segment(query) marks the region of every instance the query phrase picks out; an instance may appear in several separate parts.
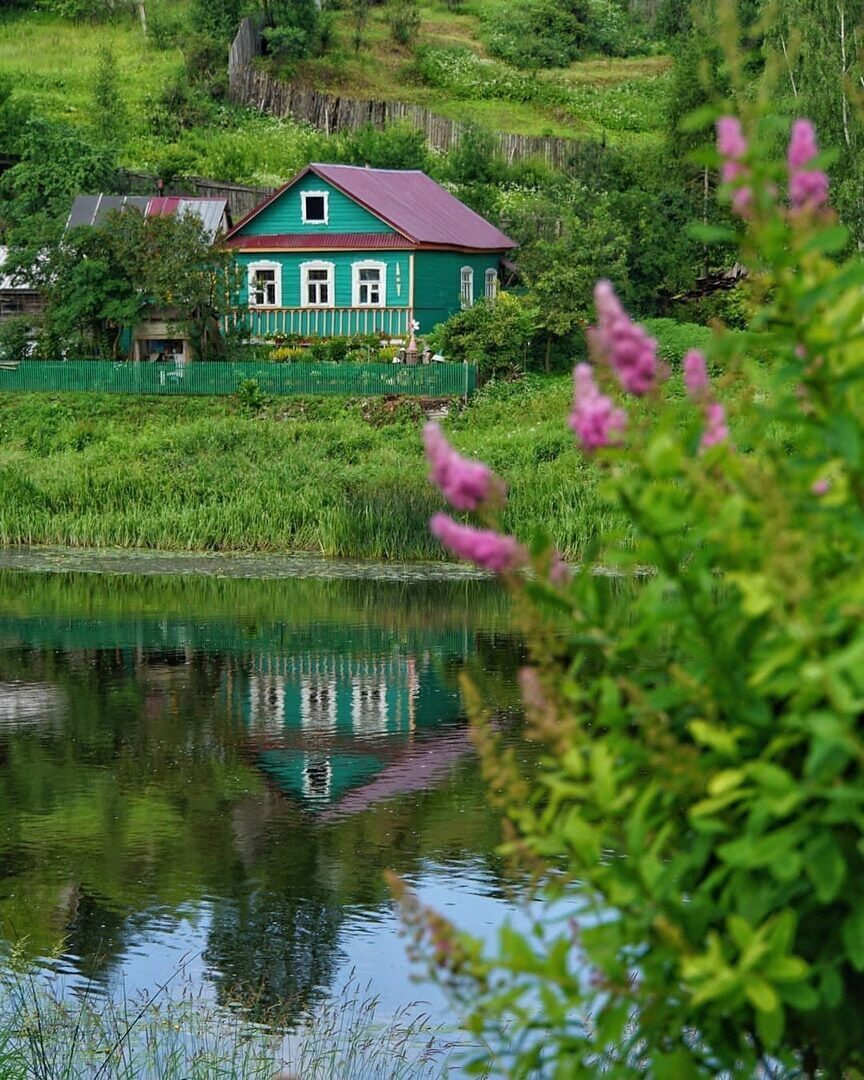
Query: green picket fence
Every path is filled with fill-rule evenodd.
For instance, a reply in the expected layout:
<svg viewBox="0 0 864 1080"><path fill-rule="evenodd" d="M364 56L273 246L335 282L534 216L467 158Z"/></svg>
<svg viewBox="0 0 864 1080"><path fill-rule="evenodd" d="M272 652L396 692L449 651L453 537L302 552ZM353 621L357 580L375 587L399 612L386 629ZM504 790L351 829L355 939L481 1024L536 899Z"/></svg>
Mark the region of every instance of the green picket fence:
<svg viewBox="0 0 864 1080"><path fill-rule="evenodd" d="M186 363L83 361L52 362L28 360L15 365L0 365L0 391L58 391L124 393L155 395L233 395L244 381L254 380L265 395L403 395L437 397L469 396L477 387L477 368L473 365L442 363L427 365L365 364L353 363L193 362Z"/></svg>

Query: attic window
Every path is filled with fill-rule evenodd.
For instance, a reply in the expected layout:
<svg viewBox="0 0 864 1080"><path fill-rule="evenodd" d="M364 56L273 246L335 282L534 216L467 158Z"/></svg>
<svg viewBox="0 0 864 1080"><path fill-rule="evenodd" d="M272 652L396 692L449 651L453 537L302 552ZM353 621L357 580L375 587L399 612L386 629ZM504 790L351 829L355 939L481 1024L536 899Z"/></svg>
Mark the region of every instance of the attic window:
<svg viewBox="0 0 864 1080"><path fill-rule="evenodd" d="M303 224L311 223L324 224L328 223L328 192L311 191L302 193L302 204Z"/></svg>

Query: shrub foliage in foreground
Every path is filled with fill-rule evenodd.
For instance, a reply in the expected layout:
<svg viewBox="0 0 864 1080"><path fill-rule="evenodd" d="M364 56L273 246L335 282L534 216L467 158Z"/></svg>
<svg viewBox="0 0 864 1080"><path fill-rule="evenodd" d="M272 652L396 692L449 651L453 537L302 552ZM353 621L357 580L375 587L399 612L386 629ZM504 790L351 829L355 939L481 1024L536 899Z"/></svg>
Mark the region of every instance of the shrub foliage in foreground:
<svg viewBox="0 0 864 1080"><path fill-rule="evenodd" d="M572 1077L859 1076L864 1068L864 587L864 263L838 260L847 236L826 207L827 183L808 123L795 123L786 163L770 162L766 148L777 123L753 125L750 144L735 119L717 122L724 191L741 223L741 251L759 300L749 334L715 338L710 355L749 388L730 430L699 353L684 358L687 398L667 393L655 343L626 317L608 283L598 285L593 367L578 365L571 428L605 475L605 498L633 527L626 543L614 532L597 541L580 571L571 574L538 536L530 551L494 531L503 493L485 465L460 459L435 428L426 433L433 478L456 509L477 511L484 530L436 514L432 530L453 551L503 573L513 585L533 648L533 664L522 673L528 739L539 749L535 769L503 750L469 686L477 741L493 796L504 810L508 852L535 873L540 896L558 900L526 935L507 928L492 956L406 895L406 912L433 967L465 1007L470 1027L487 1039L489 1060L512 1076ZM636 580L626 604L594 566L611 567ZM635 393L649 406L644 423L626 410ZM770 356L762 370L743 357Z"/></svg>

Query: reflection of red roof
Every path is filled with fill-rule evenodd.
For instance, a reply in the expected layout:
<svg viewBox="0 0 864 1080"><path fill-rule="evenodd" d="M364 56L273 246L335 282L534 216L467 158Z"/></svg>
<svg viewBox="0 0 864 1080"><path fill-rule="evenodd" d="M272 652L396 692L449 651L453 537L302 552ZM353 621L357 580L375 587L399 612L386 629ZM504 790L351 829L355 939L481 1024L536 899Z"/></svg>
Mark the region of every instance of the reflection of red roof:
<svg viewBox="0 0 864 1080"><path fill-rule="evenodd" d="M310 172L326 181L420 246L454 248L462 250L503 251L517 246L513 240L464 204L422 171L377 169L342 165L312 164L262 202L229 233L232 238L251 220L285 191Z"/></svg>
<svg viewBox="0 0 864 1080"><path fill-rule="evenodd" d="M323 234L303 233L305 234L233 235L227 242L227 247L243 249L248 248L273 250L370 249L411 249L417 246L402 236L394 233L339 233Z"/></svg>

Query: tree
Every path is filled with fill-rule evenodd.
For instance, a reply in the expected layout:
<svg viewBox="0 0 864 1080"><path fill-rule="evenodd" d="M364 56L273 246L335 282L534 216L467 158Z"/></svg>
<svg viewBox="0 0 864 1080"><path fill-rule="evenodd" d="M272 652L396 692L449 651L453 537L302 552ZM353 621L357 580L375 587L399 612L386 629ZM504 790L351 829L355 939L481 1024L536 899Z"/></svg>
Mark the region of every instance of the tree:
<svg viewBox="0 0 864 1080"><path fill-rule="evenodd" d="M48 330L66 338L81 338L96 354L118 356L124 329L134 326L151 306L175 311L177 323L187 331L198 356L207 358L220 348L217 318L228 307L229 295L236 291L236 266L230 253L214 246L196 215L147 217L134 208L110 213L103 224L96 227L84 226L70 230L57 245L41 255L40 270L48 300L46 319Z"/></svg>
<svg viewBox="0 0 864 1080"><path fill-rule="evenodd" d="M244 12L244 0L193 0L190 10L190 18L193 29L199 33L223 43L232 40L236 34Z"/></svg>
<svg viewBox="0 0 864 1080"><path fill-rule="evenodd" d="M100 141L106 144L120 144L127 121L126 111L121 92L116 60L112 51L107 45L101 45L97 54L97 65L94 80L92 102L92 123Z"/></svg>
<svg viewBox="0 0 864 1080"><path fill-rule="evenodd" d="M520 267L529 285L529 295L537 313L538 327L546 333L545 370L550 371L553 344L587 325L591 318L593 289L598 277L609 277L620 283L625 295L627 291L627 240L625 231L610 209L607 200L597 200L588 216L572 213L560 222L560 237L538 240L521 258Z"/></svg>

